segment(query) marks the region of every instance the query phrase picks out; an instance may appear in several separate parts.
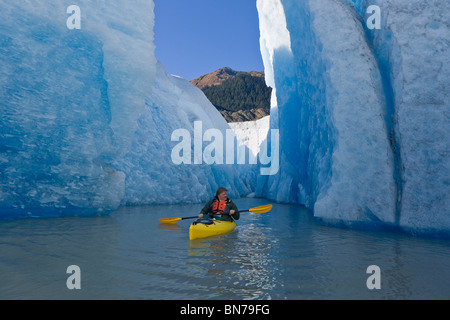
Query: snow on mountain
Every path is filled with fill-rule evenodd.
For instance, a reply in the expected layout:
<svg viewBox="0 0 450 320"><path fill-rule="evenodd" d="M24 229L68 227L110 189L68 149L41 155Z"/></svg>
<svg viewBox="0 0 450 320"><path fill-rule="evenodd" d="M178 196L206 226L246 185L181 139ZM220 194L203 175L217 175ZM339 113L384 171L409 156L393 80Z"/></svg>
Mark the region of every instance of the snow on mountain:
<svg viewBox="0 0 450 320"><path fill-rule="evenodd" d="M260 119L252 121L238 122L232 122L228 123L230 127L236 135L237 141L241 144L247 146L252 153L255 158L259 154L260 150L261 143L266 139L269 129L270 125L270 116L267 116Z"/></svg>

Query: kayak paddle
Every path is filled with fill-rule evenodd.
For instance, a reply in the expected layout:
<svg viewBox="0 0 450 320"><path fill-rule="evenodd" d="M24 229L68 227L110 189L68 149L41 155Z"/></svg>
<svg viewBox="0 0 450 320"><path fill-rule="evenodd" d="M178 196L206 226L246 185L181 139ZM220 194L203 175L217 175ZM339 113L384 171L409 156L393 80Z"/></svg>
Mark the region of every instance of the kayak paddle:
<svg viewBox="0 0 450 320"><path fill-rule="evenodd" d="M243 210L239 211L239 213L246 212L263 213L265 213L271 210L272 208L272 204L267 204L269 205L264 205L248 209L249 210Z"/></svg>
<svg viewBox="0 0 450 320"><path fill-rule="evenodd" d="M240 213L245 212L264 213L268 212L272 209L272 205L270 203L269 205L265 205L252 208L251 208L247 210L242 210L238 212ZM198 214L197 216L186 217L166 218L161 218L158 220L162 223L168 223L172 224L182 220L198 218Z"/></svg>

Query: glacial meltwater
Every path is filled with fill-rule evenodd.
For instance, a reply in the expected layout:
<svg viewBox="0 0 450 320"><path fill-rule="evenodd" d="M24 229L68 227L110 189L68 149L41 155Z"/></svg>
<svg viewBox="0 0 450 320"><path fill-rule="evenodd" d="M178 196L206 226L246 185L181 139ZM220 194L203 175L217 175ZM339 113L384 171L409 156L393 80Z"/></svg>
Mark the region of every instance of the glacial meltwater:
<svg viewBox="0 0 450 320"><path fill-rule="evenodd" d="M123 207L107 216L17 220L0 222L0 299L252 299L450 299L450 240L420 238L397 232L352 230L326 226L316 221L308 210L300 206L275 204L269 213L242 213L236 229L229 234L201 240L189 241L188 233L191 220L184 220L172 225L161 225L157 218L193 216L200 211L202 204L140 207ZM241 210L269 203L263 199L245 198L234 200ZM69 289L73 273L68 266L78 266L77 279L80 288ZM379 272L373 272L368 266L379 266ZM379 288L368 289L378 280Z"/></svg>

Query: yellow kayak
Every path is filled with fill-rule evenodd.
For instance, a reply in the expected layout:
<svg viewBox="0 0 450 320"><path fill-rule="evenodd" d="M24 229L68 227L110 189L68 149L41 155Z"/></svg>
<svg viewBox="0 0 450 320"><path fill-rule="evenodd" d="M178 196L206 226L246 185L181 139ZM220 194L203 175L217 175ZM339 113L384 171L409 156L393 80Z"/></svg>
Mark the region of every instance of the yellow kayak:
<svg viewBox="0 0 450 320"><path fill-rule="evenodd" d="M221 235L233 231L237 224L233 221L209 220L201 220L206 223L199 222L198 220L191 224L189 231L189 236L190 240L193 240L212 236Z"/></svg>

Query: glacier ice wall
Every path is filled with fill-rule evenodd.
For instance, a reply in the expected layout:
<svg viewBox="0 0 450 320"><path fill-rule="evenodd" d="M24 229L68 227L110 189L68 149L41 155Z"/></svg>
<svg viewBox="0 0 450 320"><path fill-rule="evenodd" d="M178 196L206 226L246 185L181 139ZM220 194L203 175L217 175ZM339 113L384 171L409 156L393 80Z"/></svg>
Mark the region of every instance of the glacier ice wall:
<svg viewBox="0 0 450 320"><path fill-rule="evenodd" d="M402 1L374 1L381 8L386 8L382 13L383 28L378 32L372 32L371 36L374 49L391 85L392 97L389 108L394 121L394 134L398 157L398 176L401 181L399 217L399 223L406 228L426 231L435 229L450 230L450 142L447 135L450 130L450 19L448 13L450 9L450 1Z"/></svg>
<svg viewBox="0 0 450 320"><path fill-rule="evenodd" d="M55 216L71 214L91 214L112 210L123 204L142 204L204 201L209 198L218 185L229 187L233 197L249 192L250 178L241 178L233 166L175 165L171 161L171 133L178 128L191 129L194 120L201 120L205 130L210 127L226 130L228 126L215 109L197 89L184 80L166 74L154 56L153 33L153 1L143 0L134 1L132 5L125 1L77 1L81 14L81 29L69 29L65 23L72 14L66 10L72 3L68 1L47 1L22 2L4 0L0 12L0 218L14 218L32 216Z"/></svg>
<svg viewBox="0 0 450 320"><path fill-rule="evenodd" d="M194 203L207 200L214 195L217 188L224 185L229 191L230 197L237 197L249 194L254 187L254 177L257 167L253 165L246 164L237 166L233 164L208 164L204 161L200 164L185 164L175 165L171 160L172 148L180 142L171 142L173 130L184 129L190 133L192 154L194 158L194 139L202 138L195 134L194 122L201 122L203 134L209 129L220 130L225 148L227 131L233 132L225 120L201 91L184 79L174 76L168 75L161 64L157 63L156 77L152 89L152 95L146 98L145 109L137 120L137 128L134 133L130 148L124 157L120 157L113 161L115 167L120 168L125 174L125 193L122 203L128 205L160 204L175 203ZM205 140L202 144L205 150L210 143ZM233 136L232 142L236 148L237 142L236 137Z"/></svg>
<svg viewBox="0 0 450 320"><path fill-rule="evenodd" d="M268 85L273 87L271 127L280 129L280 170L277 175L258 179L257 194L280 201L304 204L314 210L315 216L328 220L382 222L413 230L450 230L449 198L449 143L446 134L449 130L449 18L450 3L439 1L372 1L331 0L317 1L257 0L261 35L260 41ZM381 29L368 30L365 20L371 15L365 11L369 5L378 5L381 10Z"/></svg>

